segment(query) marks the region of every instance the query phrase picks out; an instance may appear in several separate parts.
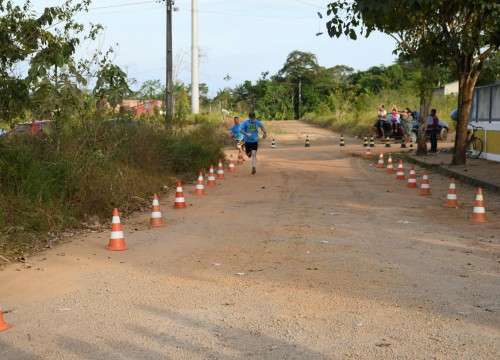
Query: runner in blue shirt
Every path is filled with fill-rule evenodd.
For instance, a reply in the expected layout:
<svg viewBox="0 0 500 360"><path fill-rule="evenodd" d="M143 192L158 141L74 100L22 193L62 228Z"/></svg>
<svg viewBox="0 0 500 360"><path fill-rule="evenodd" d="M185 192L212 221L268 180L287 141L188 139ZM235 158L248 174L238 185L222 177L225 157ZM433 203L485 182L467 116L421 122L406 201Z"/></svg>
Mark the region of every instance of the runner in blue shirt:
<svg viewBox="0 0 500 360"><path fill-rule="evenodd" d="M245 143L244 136L241 132L242 125L240 121L239 117L234 117L234 124L231 129L231 135L235 141L236 148L238 149L238 160L245 161L243 157L243 147Z"/></svg>
<svg viewBox="0 0 500 360"><path fill-rule="evenodd" d="M255 174L256 172L257 157L256 156L258 147L259 135L258 129L261 128L263 134L263 138L266 138L267 134L263 125L260 121L256 120L255 114L253 111L249 113L249 119L242 123L241 133L244 135L245 147L245 151L248 157L252 159L252 174Z"/></svg>

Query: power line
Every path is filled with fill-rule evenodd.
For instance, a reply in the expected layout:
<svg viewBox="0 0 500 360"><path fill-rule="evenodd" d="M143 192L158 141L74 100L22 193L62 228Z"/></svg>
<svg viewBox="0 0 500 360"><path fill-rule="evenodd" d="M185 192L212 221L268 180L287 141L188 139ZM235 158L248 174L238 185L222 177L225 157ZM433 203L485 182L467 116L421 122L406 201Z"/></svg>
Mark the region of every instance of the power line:
<svg viewBox="0 0 500 360"><path fill-rule="evenodd" d="M200 10L199 12L209 14L223 16L230 16L246 18L253 18L274 19L309 19L313 16L287 16L265 15L251 15L245 14L217 12L213 11Z"/></svg>
<svg viewBox="0 0 500 360"><path fill-rule="evenodd" d="M308 1L298 0L293 0L296 2L302 3L302 4L319 9L324 9L327 7L325 6L321 6L314 4L309 3Z"/></svg>
<svg viewBox="0 0 500 360"><path fill-rule="evenodd" d="M125 4L113 5L97 7L92 7L88 9L90 10L96 10L105 9L122 7L147 4L153 3L157 3L157 1L155 0L153 1L147 1L132 3Z"/></svg>

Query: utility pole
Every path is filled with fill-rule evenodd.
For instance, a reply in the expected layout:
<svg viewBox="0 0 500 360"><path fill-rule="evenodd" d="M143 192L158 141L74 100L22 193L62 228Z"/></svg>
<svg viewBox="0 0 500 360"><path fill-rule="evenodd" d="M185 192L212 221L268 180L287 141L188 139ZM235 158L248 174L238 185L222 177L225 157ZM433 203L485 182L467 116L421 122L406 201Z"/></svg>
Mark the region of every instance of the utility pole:
<svg viewBox="0 0 500 360"><path fill-rule="evenodd" d="M199 71L199 59L198 36L198 7L197 0L192 0L192 51L191 86L191 106L192 114L198 114L199 112Z"/></svg>
<svg viewBox="0 0 500 360"><path fill-rule="evenodd" d="M173 72L172 49L172 22L173 0L166 0L166 34L167 32L166 41L166 107L166 122L167 130L171 133L173 130L173 99L172 84Z"/></svg>
<svg viewBox="0 0 500 360"><path fill-rule="evenodd" d="M299 75L298 93L297 113L297 119L300 120L300 114L301 96L301 76Z"/></svg>

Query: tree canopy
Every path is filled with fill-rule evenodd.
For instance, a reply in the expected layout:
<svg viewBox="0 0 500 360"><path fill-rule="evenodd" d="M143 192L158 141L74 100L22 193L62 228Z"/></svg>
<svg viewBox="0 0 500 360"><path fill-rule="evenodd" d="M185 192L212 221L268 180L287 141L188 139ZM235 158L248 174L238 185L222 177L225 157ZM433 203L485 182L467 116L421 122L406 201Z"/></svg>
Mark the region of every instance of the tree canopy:
<svg viewBox="0 0 500 360"><path fill-rule="evenodd" d="M0 0L0 120L8 123L25 116L31 120L35 117L50 116L64 116L85 104L85 87L89 78L96 76L98 71L109 68L109 59L112 49L103 52L99 49L88 59L75 59L76 51L83 41L94 41L103 29L98 23L85 26L75 20L79 12L87 11L92 0L80 0L77 4L70 0L66 0L62 5L46 7L40 15L34 12L30 1L26 0L22 6L11 0Z"/></svg>
<svg viewBox="0 0 500 360"><path fill-rule="evenodd" d="M374 31L381 31L396 39L398 46L394 51L405 57L411 58L421 63L426 70L427 85L437 82L437 77L433 71L433 67L438 65L447 66L452 62L459 82L459 98L458 102L459 114L453 159L453 164L458 165L465 164L465 145L467 138L467 127L474 86L487 59L500 44L500 2L485 0L463 0L457 1L435 0L390 0L386 1L370 0L356 0L352 1L340 1L328 4L328 14L331 18L327 23L328 34L332 37L348 36L352 39L357 39L357 31L367 36ZM429 94L430 86L419 88L423 97Z"/></svg>

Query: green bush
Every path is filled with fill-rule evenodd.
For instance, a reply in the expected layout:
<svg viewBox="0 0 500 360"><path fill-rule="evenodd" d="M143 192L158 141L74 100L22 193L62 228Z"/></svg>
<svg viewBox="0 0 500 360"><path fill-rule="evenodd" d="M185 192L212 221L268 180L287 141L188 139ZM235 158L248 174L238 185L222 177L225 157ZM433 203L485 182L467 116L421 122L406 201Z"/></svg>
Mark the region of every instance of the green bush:
<svg viewBox="0 0 500 360"><path fill-rule="evenodd" d="M110 219L113 207L118 207L122 213L136 210L150 204L150 196L163 190L165 185L174 185L176 179L187 180L192 179L203 169L223 158L227 135L225 130L217 126L206 124L195 126L174 136L168 133L163 126L141 122L114 124L107 121L95 121L82 123L69 123L64 126L58 126L58 130L45 139L29 136L11 136L0 141L0 184L2 188L0 208L0 226L2 233L0 240L0 254L7 257L20 256L43 247L49 238L41 235L75 227L93 215L105 220Z"/></svg>

